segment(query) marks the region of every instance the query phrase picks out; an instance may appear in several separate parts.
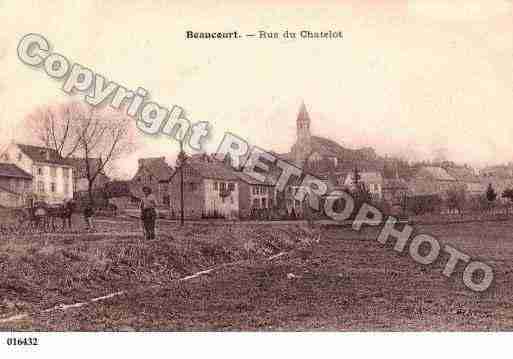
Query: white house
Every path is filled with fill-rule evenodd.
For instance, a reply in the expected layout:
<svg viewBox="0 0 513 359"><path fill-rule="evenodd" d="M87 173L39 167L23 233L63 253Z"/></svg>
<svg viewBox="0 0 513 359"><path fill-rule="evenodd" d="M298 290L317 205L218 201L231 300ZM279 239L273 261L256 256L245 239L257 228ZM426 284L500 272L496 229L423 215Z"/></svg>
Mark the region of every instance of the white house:
<svg viewBox="0 0 513 359"><path fill-rule="evenodd" d="M359 172L359 182L364 183L366 187L369 191L372 197L377 200L381 200L383 197L383 178L380 172ZM353 187L355 182L354 179L354 174L355 173L351 172L347 174L344 184L346 187L351 188Z"/></svg>
<svg viewBox="0 0 513 359"><path fill-rule="evenodd" d="M36 200L41 200L53 204L60 203L73 198L73 167L53 149L23 144L11 143L0 156L0 162L11 163L33 176L32 191Z"/></svg>
<svg viewBox="0 0 513 359"><path fill-rule="evenodd" d="M240 213L239 199L240 179L235 172L221 163L214 160L197 161L193 159L188 161L177 171L171 176L169 185L170 203L170 210L174 213L178 215L181 211L180 205L181 201L181 171L183 171L184 207L184 216L187 218L197 218L222 216L226 218L239 217Z"/></svg>

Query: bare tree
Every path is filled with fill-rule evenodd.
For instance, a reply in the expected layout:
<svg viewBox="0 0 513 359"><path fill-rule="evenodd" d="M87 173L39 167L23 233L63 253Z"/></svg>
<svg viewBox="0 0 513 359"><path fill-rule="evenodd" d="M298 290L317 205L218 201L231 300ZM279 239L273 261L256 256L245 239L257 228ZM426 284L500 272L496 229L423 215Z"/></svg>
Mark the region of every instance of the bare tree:
<svg viewBox="0 0 513 359"><path fill-rule="evenodd" d="M85 116L88 110L86 106L78 102L71 102L69 103L38 108L26 117L27 126L33 131L31 133L36 136L37 140L46 147L54 149L64 158L69 158L76 154L79 144L79 135L75 128L79 119Z"/></svg>
<svg viewBox="0 0 513 359"><path fill-rule="evenodd" d="M64 158L79 158L84 161L85 173L87 179L89 200L94 202L93 189L95 180L107 169L112 169L113 163L122 156L134 150L133 131L133 121L121 113L107 108L97 109L78 102L72 102L56 107L50 107L39 109L28 117L29 125L33 130L39 141L48 147L54 149Z"/></svg>

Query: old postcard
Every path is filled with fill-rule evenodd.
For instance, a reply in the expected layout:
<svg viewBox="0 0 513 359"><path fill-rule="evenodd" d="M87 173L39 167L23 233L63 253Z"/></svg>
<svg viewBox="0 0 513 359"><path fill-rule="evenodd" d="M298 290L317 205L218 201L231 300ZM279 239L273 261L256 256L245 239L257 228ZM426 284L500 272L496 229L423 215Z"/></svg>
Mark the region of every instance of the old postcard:
<svg viewBox="0 0 513 359"><path fill-rule="evenodd" d="M146 339L149 332L165 332L158 338L175 338L176 332L233 332L382 332L492 332L513 330L513 1L491 0L289 1L112 1L0 1L0 257L0 310L1 352L35 351L66 331L85 338L87 333L122 332L126 343ZM296 344L308 339L297 333Z"/></svg>

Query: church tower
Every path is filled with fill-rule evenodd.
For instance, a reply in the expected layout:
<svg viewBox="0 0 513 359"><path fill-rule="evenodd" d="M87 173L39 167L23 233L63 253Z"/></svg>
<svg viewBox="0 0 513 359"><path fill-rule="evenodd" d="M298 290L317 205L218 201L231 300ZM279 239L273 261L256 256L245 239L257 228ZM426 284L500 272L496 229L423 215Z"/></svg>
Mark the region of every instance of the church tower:
<svg viewBox="0 0 513 359"><path fill-rule="evenodd" d="M302 103L297 117L297 140L300 144L302 141L303 143L310 140L310 119L305 105L303 101Z"/></svg>
<svg viewBox="0 0 513 359"><path fill-rule="evenodd" d="M310 155L311 147L310 118L304 102L302 102L299 111L296 122L297 128L297 138L294 150L295 161L297 165L303 166L305 160Z"/></svg>

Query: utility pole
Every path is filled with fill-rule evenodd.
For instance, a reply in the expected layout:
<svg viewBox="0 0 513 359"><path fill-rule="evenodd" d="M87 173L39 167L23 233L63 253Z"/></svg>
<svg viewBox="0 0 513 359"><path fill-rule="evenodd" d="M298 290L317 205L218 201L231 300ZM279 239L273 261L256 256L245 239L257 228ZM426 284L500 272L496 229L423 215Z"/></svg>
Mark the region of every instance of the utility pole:
<svg viewBox="0 0 513 359"><path fill-rule="evenodd" d="M180 151L178 157L180 172L180 204L181 208L180 223L181 226L184 226L184 183L183 166L185 162L185 154L183 150L183 140L184 139L180 140Z"/></svg>

